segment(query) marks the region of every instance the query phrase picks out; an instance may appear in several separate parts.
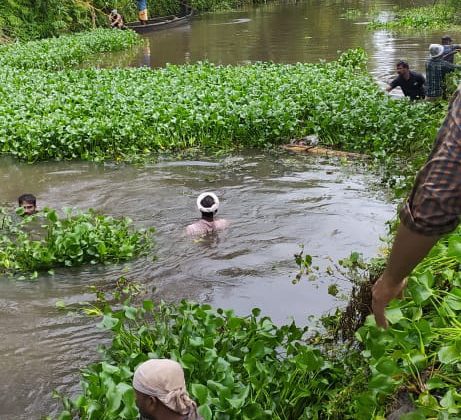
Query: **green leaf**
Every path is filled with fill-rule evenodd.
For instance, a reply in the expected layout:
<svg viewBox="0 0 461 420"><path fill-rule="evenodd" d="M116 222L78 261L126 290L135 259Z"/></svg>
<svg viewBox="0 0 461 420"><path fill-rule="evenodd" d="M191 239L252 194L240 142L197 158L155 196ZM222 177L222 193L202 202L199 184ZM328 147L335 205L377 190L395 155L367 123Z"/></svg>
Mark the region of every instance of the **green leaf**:
<svg viewBox="0 0 461 420"><path fill-rule="evenodd" d="M203 405L198 408L198 413L202 416L204 420L212 420L213 417L212 412L209 406L210 405Z"/></svg>
<svg viewBox="0 0 461 420"><path fill-rule="evenodd" d="M392 375L398 368L396 364L392 359L388 357L383 357L385 358L381 358L375 367L380 373L388 375Z"/></svg>
<svg viewBox="0 0 461 420"><path fill-rule="evenodd" d="M386 317L391 324L395 324L399 322L403 317L403 316L402 312L400 308L396 307L397 308L390 308L385 311L385 313Z"/></svg>
<svg viewBox="0 0 461 420"><path fill-rule="evenodd" d="M110 315L104 315L103 319L98 325L99 328L110 330L112 329L119 324L119 320L118 319L113 317Z"/></svg>
<svg viewBox="0 0 461 420"><path fill-rule="evenodd" d="M191 387L192 394L197 400L199 404L199 405L203 405L207 403L208 397L208 388L205 386L201 384L192 384Z"/></svg>
<svg viewBox="0 0 461 420"><path fill-rule="evenodd" d="M452 364L461 361L461 355L455 345L450 345L452 346L445 346L440 349L437 354L440 361L441 362L447 364Z"/></svg>

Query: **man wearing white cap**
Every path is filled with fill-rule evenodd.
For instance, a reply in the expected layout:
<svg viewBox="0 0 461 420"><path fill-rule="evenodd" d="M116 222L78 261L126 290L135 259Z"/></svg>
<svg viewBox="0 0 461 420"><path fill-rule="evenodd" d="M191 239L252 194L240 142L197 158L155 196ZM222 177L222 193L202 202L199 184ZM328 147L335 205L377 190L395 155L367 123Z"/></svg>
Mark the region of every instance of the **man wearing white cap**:
<svg viewBox="0 0 461 420"><path fill-rule="evenodd" d="M133 381L133 386L136 396L136 404L143 418L149 420L202 420L197 411L197 405L189 396L186 389L184 374L183 370L180 364L170 359L151 359L139 365L134 374Z"/></svg>
<svg viewBox="0 0 461 420"><path fill-rule="evenodd" d="M196 202L198 208L202 215L202 219L186 227L186 234L193 236L202 236L217 231L225 229L230 223L224 219L215 219L215 216L218 210L220 202L217 196L211 192L206 192L199 195Z"/></svg>
<svg viewBox="0 0 461 420"><path fill-rule="evenodd" d="M426 98L429 100L436 100L441 98L446 95L445 76L456 69L461 69L461 66L453 64L443 59L444 47L439 44L432 44L429 46L430 58L426 63L426 69L427 91Z"/></svg>

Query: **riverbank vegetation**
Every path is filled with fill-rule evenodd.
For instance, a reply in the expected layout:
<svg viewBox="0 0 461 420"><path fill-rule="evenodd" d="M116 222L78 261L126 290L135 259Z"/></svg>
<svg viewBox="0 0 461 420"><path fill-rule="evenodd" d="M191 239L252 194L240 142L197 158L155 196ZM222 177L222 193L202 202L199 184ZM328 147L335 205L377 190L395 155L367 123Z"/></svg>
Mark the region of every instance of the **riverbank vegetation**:
<svg viewBox="0 0 461 420"><path fill-rule="evenodd" d="M184 302L177 305L161 304L157 306L149 299L138 306L126 305L120 310L111 309L107 303L91 309L92 314L102 316L100 326L113 334L112 345L104 350L104 360L85 369L82 377L83 393L74 400L61 396L65 409L61 414L60 419L71 419L75 415L83 419L136 419L137 414L131 382L134 370L138 364L152 357L171 358L179 361L185 369L186 379L190 393L200 406L199 411L205 420L216 419L303 419L322 418L327 412L335 416L346 412L346 407L341 407L350 389L363 379L363 370L357 363L359 352L341 352L342 358L323 354L318 346L309 343L307 328L300 328L293 324L277 327L269 318L261 316L257 308L249 316L239 317L231 310L216 310L207 305Z"/></svg>
<svg viewBox="0 0 461 420"><path fill-rule="evenodd" d="M421 30L430 29L461 29L461 19L459 15L457 6L453 4L447 4L443 3L429 6L419 7L415 7L408 9L404 9L397 11L392 19L388 20L382 20L376 17L368 26L372 29L384 28L389 29L417 29Z"/></svg>
<svg viewBox="0 0 461 420"><path fill-rule="evenodd" d="M71 159L128 161L151 157L163 152L175 152L188 149L223 150L241 147L264 147L284 143L295 137L311 134L317 134L323 144L350 151L368 153L378 158L428 152L443 115L443 108L422 102L410 105L405 101L396 101L381 91L364 69L366 55L361 49L345 52L337 61L331 63L286 65L261 63L244 66L217 66L205 63L168 67L154 71L146 68L105 70L87 69L55 72L21 69L35 65L32 53L16 60L18 68L6 66L0 69L0 152L31 162L52 159ZM14 54L13 50L7 49L8 54ZM56 65L52 59L49 66Z"/></svg>
<svg viewBox="0 0 461 420"><path fill-rule="evenodd" d="M135 45L140 44L141 40L139 36L133 31L118 31L107 29L99 29L95 30L57 38L51 38L38 41L32 41L21 43L11 43L0 46L0 66L7 66L19 69L30 69L59 70L71 67L82 63L93 55L99 53L119 51L127 49Z"/></svg>
<svg viewBox="0 0 461 420"><path fill-rule="evenodd" d="M66 267L100 263L117 262L131 259L148 249L152 241L152 231L140 230L132 228L130 219L126 218L119 219L99 214L91 210L84 212L77 212L65 208L62 216L55 210L46 208L33 216L19 216L13 215L4 209L0 209L0 273L4 274L27 273L34 273L62 266Z"/></svg>
<svg viewBox="0 0 461 420"><path fill-rule="evenodd" d="M112 9L116 8L124 17L126 21L138 21L136 4L135 0L40 0L32 2L24 0L9 0L0 2L0 44L2 39L10 41L16 39L27 40L58 36L69 33L84 31L98 27L108 27L108 15ZM237 8L242 6L263 3L263 0L193 0L188 2L196 11L203 12ZM181 13L182 5L182 0L157 0L148 2L149 16L162 16Z"/></svg>
<svg viewBox="0 0 461 420"><path fill-rule="evenodd" d="M461 298L460 254L461 228L443 239L411 275L404 299L392 302L387 311L390 327L385 331L378 329L370 316L354 337L353 331L340 331L341 310L320 320L324 328L297 327L294 323L277 327L256 308L247 316L238 316L231 310L223 310L188 302L178 304L154 303L149 300L133 305L128 297L122 304L99 292L97 300L84 310L88 313L101 318L100 327L112 333L112 344L102 350L102 360L82 370L82 393L74 398L56 394L64 408L59 419L83 418L136 419L137 414L131 382L135 366L150 358L173 358L184 366L189 391L200 406L200 412L205 419L310 419L317 418L342 419L381 419L393 412L399 419L454 418L461 412L460 382ZM355 256L343 264L363 279L375 272L378 263L366 264ZM349 340L340 341L345 332L349 334Z"/></svg>

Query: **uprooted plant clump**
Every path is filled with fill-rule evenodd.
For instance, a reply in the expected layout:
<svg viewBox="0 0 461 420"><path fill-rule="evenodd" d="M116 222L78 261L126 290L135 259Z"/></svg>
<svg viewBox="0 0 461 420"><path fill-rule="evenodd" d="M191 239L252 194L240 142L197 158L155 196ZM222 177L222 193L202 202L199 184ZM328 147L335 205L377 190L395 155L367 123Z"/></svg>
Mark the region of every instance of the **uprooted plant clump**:
<svg viewBox="0 0 461 420"><path fill-rule="evenodd" d="M44 271L62 266L66 267L100 263L117 262L131 259L150 248L153 230L142 230L132 228L130 218L115 218L103 215L91 210L83 212L65 208L61 216L56 210L47 208L36 214L28 216L12 214L2 207L0 213L0 274L31 273L35 277L39 271Z"/></svg>

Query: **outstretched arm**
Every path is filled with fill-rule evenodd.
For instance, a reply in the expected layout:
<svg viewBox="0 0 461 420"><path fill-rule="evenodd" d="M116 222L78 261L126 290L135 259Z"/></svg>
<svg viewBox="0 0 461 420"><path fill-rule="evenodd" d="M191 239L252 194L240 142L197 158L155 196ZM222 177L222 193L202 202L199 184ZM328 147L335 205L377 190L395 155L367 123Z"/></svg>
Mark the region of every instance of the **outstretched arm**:
<svg viewBox="0 0 461 420"><path fill-rule="evenodd" d="M379 326L387 328L387 321L385 317L385 309L388 303L393 299L399 296L405 286L405 279L417 265L427 254L438 240L440 236L426 236L412 231L401 223L398 229L392 248L387 266L384 272L374 285L372 291L372 306L376 321Z"/></svg>

